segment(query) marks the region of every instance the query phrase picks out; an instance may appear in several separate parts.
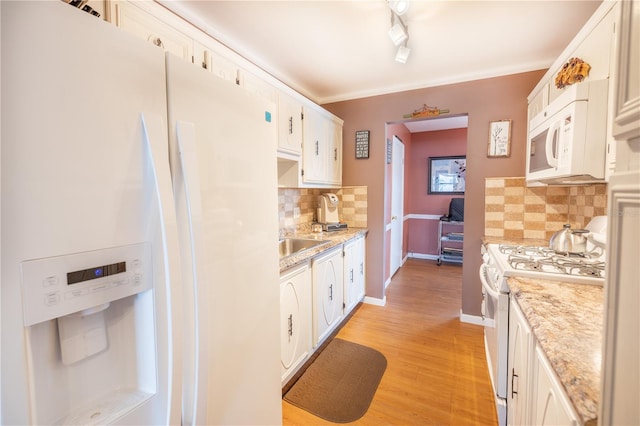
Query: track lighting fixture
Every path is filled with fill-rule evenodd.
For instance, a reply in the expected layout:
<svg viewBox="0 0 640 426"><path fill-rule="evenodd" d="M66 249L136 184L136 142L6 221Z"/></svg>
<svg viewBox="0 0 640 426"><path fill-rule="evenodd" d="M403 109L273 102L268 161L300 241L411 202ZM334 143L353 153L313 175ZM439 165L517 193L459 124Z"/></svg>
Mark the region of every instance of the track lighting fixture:
<svg viewBox="0 0 640 426"><path fill-rule="evenodd" d="M392 11L392 19L391 17L392 24L391 28L388 33L390 38L396 47L405 42L408 38L408 33L406 28L400 17L397 17Z"/></svg>
<svg viewBox="0 0 640 426"><path fill-rule="evenodd" d="M396 15L401 16L408 10L409 6L409 1L407 0L386 0L386 2L388 6Z"/></svg>
<svg viewBox="0 0 640 426"><path fill-rule="evenodd" d="M406 12L408 5L408 1L394 1L386 0L388 5L391 9L391 27L388 33L390 38L395 46L399 46L398 50L395 57L396 62L406 63L410 53L410 50L407 45L409 36L408 28L402 19L396 11L396 8L400 8L401 13Z"/></svg>
<svg viewBox="0 0 640 426"><path fill-rule="evenodd" d="M405 41L404 45L400 46L396 54L395 59L396 61L405 64L409 56L411 50L407 47L407 43Z"/></svg>

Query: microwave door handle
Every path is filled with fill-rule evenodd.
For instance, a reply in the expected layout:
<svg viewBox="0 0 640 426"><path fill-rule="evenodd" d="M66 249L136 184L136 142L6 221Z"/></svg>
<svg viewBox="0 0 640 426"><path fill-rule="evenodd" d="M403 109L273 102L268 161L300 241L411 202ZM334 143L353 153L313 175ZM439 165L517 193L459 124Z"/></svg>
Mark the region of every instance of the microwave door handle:
<svg viewBox="0 0 640 426"><path fill-rule="evenodd" d="M549 128L546 138L545 145L545 152L547 159L547 163L554 168L558 168L558 153L557 153L560 142L560 121L555 121ZM555 142L555 150L554 147L554 140Z"/></svg>

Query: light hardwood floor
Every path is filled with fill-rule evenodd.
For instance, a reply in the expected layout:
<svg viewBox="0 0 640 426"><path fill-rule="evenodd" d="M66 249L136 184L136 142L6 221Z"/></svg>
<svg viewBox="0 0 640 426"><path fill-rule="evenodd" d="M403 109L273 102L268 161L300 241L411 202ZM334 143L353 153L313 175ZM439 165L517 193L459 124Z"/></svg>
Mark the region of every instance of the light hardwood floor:
<svg viewBox="0 0 640 426"><path fill-rule="evenodd" d="M436 265L435 261L409 259L393 278L387 290L387 303L384 307L362 304L336 337L375 348L387 357L387 368L367 413L353 424L362 425L496 425L497 421L492 389L485 359L482 327L459 322L462 268L457 265ZM283 401L283 425L326 425L333 424Z"/></svg>

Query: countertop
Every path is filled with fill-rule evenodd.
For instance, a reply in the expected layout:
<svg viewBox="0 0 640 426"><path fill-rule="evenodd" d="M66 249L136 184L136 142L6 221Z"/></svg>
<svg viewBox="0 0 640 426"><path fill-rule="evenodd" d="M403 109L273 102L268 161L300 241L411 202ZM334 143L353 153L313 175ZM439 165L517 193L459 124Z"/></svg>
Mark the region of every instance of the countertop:
<svg viewBox="0 0 640 426"><path fill-rule="evenodd" d="M524 314L536 338L556 373L583 424L596 424L599 400L604 306L604 296L603 287L595 285L575 284L556 281L509 277L508 282L511 292Z"/></svg>
<svg viewBox="0 0 640 426"><path fill-rule="evenodd" d="M289 238L299 238L314 239L322 241L326 241L326 243L318 246L284 258L280 259L280 273L292 267L302 263L323 252L344 243L361 235L367 235L368 229L364 228L348 228L343 230L314 233L312 232L303 232L287 233L281 236Z"/></svg>
<svg viewBox="0 0 640 426"><path fill-rule="evenodd" d="M509 277L507 281L511 292L524 314L538 343L549 361L580 419L581 423L587 425L596 425L600 392L601 358L603 338L604 304L603 286L567 283L560 281L535 279L519 277ZM548 246L548 240L528 239L508 239L492 237L483 237L483 244L495 243L528 246Z"/></svg>

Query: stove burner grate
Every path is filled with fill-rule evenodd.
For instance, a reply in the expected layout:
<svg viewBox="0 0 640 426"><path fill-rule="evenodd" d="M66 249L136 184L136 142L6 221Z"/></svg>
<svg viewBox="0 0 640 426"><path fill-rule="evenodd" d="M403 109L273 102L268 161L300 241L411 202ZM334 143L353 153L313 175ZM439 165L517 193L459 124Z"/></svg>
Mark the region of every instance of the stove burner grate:
<svg viewBox="0 0 640 426"><path fill-rule="evenodd" d="M501 245L499 248L501 252L508 255L507 260L511 267L517 270L536 271L540 272L570 275L590 276L596 278L604 278L605 263L595 257L601 257L602 253L591 252L583 255L565 254L558 253L545 247L534 247Z"/></svg>

